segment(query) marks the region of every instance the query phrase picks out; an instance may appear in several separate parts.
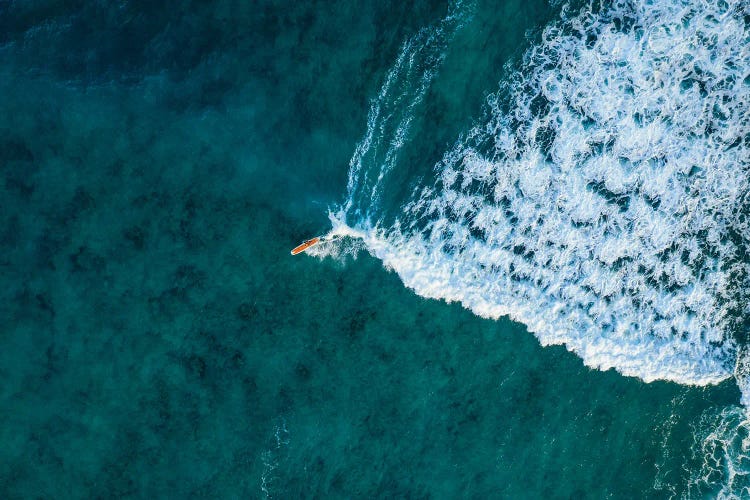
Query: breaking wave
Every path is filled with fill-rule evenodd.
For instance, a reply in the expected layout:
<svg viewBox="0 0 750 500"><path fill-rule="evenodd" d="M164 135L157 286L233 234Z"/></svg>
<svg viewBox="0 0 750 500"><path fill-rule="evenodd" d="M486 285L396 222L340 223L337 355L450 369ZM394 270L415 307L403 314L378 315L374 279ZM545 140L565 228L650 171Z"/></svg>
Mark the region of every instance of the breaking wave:
<svg viewBox="0 0 750 500"><path fill-rule="evenodd" d="M689 385L715 384L734 375L745 405L708 410L693 428L694 452L686 485L669 484L667 472L657 474L656 489L692 496L746 497L750 490L750 224L750 3L733 0L633 0L572 12L563 6L561 20L548 27L494 94L488 96L486 113L444 156L434 169L434 181L420 183L396 211L396 218L386 218L381 196L403 178L392 176L414 116L441 64L452 35L466 18L459 3L444 20L406 41L370 110L366 133L350 162L346 201L329 213L336 242L315 249L317 256L355 256L361 245L399 275L404 284L423 297L457 301L481 317L508 317L525 325L543 345L563 344L591 367L615 370L646 381L667 380Z"/></svg>
<svg viewBox="0 0 750 500"><path fill-rule="evenodd" d="M595 12L591 7L570 15L564 8L561 21L545 28L540 42L528 50L518 68L488 100L487 115L449 150L435 169L436 181L420 188L401 206L396 222L385 224L378 215L378 193L392 168L412 112L437 69L445 42L444 27L420 34L406 43L370 112L367 131L351 162L347 201L332 216L339 231L352 230L362 237L369 250L421 296L459 302L477 314L488 318L509 317L526 325L544 345L563 344L592 367L615 370L648 381L661 379L696 385L714 384L734 374L738 347L747 333L750 151L750 42L747 4L734 1L645 0L636 2L618 1ZM398 94L409 102L393 125L393 114L380 118L396 81L404 76L410 85ZM426 67L416 79L406 70L412 63Z"/></svg>

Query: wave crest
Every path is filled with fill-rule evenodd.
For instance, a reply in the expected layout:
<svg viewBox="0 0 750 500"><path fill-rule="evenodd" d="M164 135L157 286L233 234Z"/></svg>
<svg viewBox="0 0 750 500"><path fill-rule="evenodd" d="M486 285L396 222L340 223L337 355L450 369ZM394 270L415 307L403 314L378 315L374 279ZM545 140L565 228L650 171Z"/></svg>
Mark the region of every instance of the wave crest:
<svg viewBox="0 0 750 500"><path fill-rule="evenodd" d="M617 2L599 12L583 11L545 29L540 43L528 51L519 70L489 100L488 118L448 152L437 167L438 179L404 206L402 215L392 228L367 229L367 247L421 296L460 302L479 315L494 318L506 315L525 324L545 344L564 344L592 367L611 369L648 381L666 379L689 384L714 384L733 374L738 333L747 314L749 220L750 129L750 61L746 55L750 39L745 19L749 7L739 2L708 0L695 5L673 0L639 2Z"/></svg>

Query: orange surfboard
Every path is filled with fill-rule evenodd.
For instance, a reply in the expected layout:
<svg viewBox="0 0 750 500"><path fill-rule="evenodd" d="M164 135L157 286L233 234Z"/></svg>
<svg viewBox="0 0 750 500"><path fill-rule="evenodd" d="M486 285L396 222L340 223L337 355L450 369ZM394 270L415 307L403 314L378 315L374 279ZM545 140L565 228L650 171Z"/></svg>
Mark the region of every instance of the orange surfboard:
<svg viewBox="0 0 750 500"><path fill-rule="evenodd" d="M317 237L307 240L298 246L291 250L291 255L296 255L310 248L315 245L321 241L320 237Z"/></svg>

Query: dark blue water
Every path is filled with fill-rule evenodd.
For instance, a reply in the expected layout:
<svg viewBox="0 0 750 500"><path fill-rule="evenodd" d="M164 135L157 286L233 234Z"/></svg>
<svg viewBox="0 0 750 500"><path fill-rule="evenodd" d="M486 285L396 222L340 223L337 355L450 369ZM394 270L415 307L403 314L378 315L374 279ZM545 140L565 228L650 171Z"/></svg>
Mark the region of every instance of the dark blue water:
<svg viewBox="0 0 750 500"><path fill-rule="evenodd" d="M702 388L661 381L648 384L616 372L592 370L562 346L544 347L518 322L482 319L455 303L423 299L365 250L345 259L290 257L289 250L305 238L328 230L327 209L344 203L351 156L366 130L368 114L406 40L447 16L448 2L148 2L34 2L0 2L0 318L0 496L7 498L173 497L250 498L624 498L716 495L727 483L727 456L744 464L739 390L733 380ZM534 1L466 4L463 24L438 48L442 58L417 107L398 161L401 187L383 195L384 219L396 218L402 201L486 109L486 100L562 10L560 4Z"/></svg>

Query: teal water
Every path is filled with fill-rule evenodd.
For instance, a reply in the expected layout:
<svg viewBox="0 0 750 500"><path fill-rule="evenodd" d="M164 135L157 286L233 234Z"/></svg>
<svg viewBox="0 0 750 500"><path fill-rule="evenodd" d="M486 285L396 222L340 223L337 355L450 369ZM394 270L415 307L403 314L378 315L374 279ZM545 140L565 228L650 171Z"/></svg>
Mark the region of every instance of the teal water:
<svg viewBox="0 0 750 500"><path fill-rule="evenodd" d="M0 378L0 495L5 498L171 497L252 498L665 498L747 494L747 426L735 380L702 386L624 376L615 370L595 370L559 344L545 347L519 322L479 317L460 304L423 298L366 250L344 258L290 257L289 250L303 239L329 230L328 210L345 202L351 159L366 130L373 103L406 42L427 27L438 25L453 7L446 2L185 2L29 2L0 3L0 171L2 176ZM432 183L433 168L472 126L482 123L487 101L564 9L562 4L533 0L459 5L462 19L434 49L435 73L411 112L412 121L380 205L384 222L399 217L403 200L421 183ZM414 93L408 77L393 95ZM397 118L405 108L392 102L385 106Z"/></svg>

